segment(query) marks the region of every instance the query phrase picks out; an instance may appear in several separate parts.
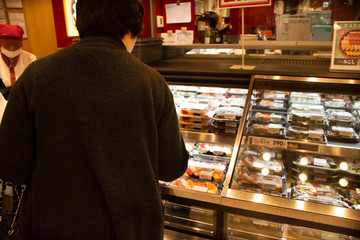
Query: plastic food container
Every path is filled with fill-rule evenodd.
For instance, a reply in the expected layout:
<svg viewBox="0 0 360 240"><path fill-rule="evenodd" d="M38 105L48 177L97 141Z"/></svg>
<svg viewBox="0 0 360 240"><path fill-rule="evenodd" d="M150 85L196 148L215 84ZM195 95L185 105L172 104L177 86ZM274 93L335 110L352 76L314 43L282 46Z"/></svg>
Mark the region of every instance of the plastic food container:
<svg viewBox="0 0 360 240"><path fill-rule="evenodd" d="M322 129L302 130L297 129L292 127L292 126L287 127L286 138L303 141L315 142L320 143L326 143L327 141L324 130Z"/></svg>
<svg viewBox="0 0 360 240"><path fill-rule="evenodd" d="M181 114L189 116L198 116L207 117L208 107L208 105L207 104L191 103L185 103L181 105L180 110L180 114Z"/></svg>
<svg viewBox="0 0 360 240"><path fill-rule="evenodd" d="M225 99L220 103L220 107L238 107L236 108L244 107L245 105L246 98L244 97L240 97L238 98L229 98Z"/></svg>
<svg viewBox="0 0 360 240"><path fill-rule="evenodd" d="M264 168L268 169L269 173L267 174L274 175L283 176L284 170L284 165L282 161L278 160L276 160L266 161L254 156L250 155L246 155L241 157L241 164L245 165L250 171L258 172L262 172Z"/></svg>
<svg viewBox="0 0 360 240"><path fill-rule="evenodd" d="M329 121L329 125L331 126L348 127L355 128L357 125L358 118L356 115L349 111L342 109L327 109L326 112L327 117Z"/></svg>
<svg viewBox="0 0 360 240"><path fill-rule="evenodd" d="M211 193L218 194L220 193L221 187L220 185L214 182L199 179L183 177L180 177L170 183L170 186L174 186L187 189L198 191Z"/></svg>
<svg viewBox="0 0 360 240"><path fill-rule="evenodd" d="M209 130L209 125L200 123L179 123L181 131L182 130L196 131L201 132L208 132Z"/></svg>
<svg viewBox="0 0 360 240"><path fill-rule="evenodd" d="M332 126L328 129L327 134L327 136L329 140L333 141L348 142L357 142L359 141L359 137L358 135L353 128L347 127Z"/></svg>
<svg viewBox="0 0 360 240"><path fill-rule="evenodd" d="M316 104L321 104L322 99L320 94L319 93L315 93L297 92L291 92L290 97L290 102L293 103L299 103Z"/></svg>
<svg viewBox="0 0 360 240"><path fill-rule="evenodd" d="M256 107L256 109L273 110L282 111L286 111L288 107L287 103L281 100L267 100L263 99L261 100L260 100Z"/></svg>
<svg viewBox="0 0 360 240"><path fill-rule="evenodd" d="M282 138L285 137L285 127L281 124L269 123L271 124L262 124L254 123L249 126L249 131L248 133L252 135L258 135L274 137Z"/></svg>
<svg viewBox="0 0 360 240"><path fill-rule="evenodd" d="M316 112L309 112L303 111L291 110L288 115L288 122L303 125L312 125L327 126L328 124L327 119L324 113Z"/></svg>
<svg viewBox="0 0 360 240"><path fill-rule="evenodd" d="M209 143L197 143L195 147L194 152L196 154L204 154L217 156L224 157L231 157L232 151L232 146L221 145Z"/></svg>
<svg viewBox="0 0 360 240"><path fill-rule="evenodd" d="M234 107L219 107L219 108L215 110L215 112L213 116L213 119L221 119L234 120L238 120L242 117L243 111L243 109L242 108Z"/></svg>
<svg viewBox="0 0 360 240"><path fill-rule="evenodd" d="M343 99L333 99L329 100L325 100L324 103L325 108L350 108L351 104L351 102L347 101L346 101Z"/></svg>
<svg viewBox="0 0 360 240"><path fill-rule="evenodd" d="M228 135L235 136L237 133L237 128L225 128L227 127L223 128L215 127L213 126L210 130L212 133L217 134L224 135Z"/></svg>
<svg viewBox="0 0 360 240"><path fill-rule="evenodd" d="M291 103L290 111L298 111L312 113L319 113L324 114L325 110L323 106L321 105L315 105L305 104L293 103L292 105Z"/></svg>
<svg viewBox="0 0 360 240"><path fill-rule="evenodd" d="M185 176L189 177L193 177L201 179L206 180L217 182L223 182L225 178L227 166L225 162L200 160L190 159L188 162L188 167L184 175Z"/></svg>
<svg viewBox="0 0 360 240"><path fill-rule="evenodd" d="M200 87L198 90L198 94L202 96L222 97L226 97L225 96L228 91L228 89L226 88L207 87L206 87Z"/></svg>
<svg viewBox="0 0 360 240"><path fill-rule="evenodd" d="M286 119L285 114L276 113L262 112L254 112L251 119L253 122L260 123L286 123Z"/></svg>
<svg viewBox="0 0 360 240"><path fill-rule="evenodd" d="M270 90L266 90L262 92L261 93L260 97L263 99L281 100L288 100L289 98L289 92L282 91Z"/></svg>

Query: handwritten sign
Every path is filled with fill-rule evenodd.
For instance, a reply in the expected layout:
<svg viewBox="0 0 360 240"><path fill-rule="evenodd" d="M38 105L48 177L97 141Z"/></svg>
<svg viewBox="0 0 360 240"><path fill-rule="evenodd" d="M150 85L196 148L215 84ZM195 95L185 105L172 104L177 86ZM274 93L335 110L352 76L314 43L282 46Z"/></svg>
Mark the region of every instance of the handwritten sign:
<svg viewBox="0 0 360 240"><path fill-rule="evenodd" d="M360 21L339 21L334 23L332 55L330 71L351 71L360 72Z"/></svg>

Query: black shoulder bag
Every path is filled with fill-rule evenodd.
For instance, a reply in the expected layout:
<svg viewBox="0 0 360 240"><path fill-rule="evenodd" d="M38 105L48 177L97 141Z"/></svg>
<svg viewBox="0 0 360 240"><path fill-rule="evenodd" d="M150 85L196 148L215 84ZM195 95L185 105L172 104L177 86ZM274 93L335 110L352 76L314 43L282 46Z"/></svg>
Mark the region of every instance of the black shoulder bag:
<svg viewBox="0 0 360 240"><path fill-rule="evenodd" d="M17 220L21 203L26 186L25 185L17 186L13 186L15 194L13 194L13 200L14 206L12 211L6 210L8 209L3 209L3 202L5 190L7 185L12 186L12 184L4 182L0 178L1 185L0 208L0 240L17 240L21 239L21 230L19 224Z"/></svg>

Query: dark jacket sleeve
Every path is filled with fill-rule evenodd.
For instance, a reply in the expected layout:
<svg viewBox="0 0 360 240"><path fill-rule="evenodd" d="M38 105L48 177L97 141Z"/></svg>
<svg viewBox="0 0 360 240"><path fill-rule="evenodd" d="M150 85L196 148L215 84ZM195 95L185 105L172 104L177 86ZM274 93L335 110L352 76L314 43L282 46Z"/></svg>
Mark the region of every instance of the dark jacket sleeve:
<svg viewBox="0 0 360 240"><path fill-rule="evenodd" d="M179 127L178 119L174 103L173 97L168 87L166 85L165 105L158 126L159 152L159 164L158 169L159 179L165 181L171 181L176 179L180 177L186 170L188 162L189 155L186 149Z"/></svg>
<svg viewBox="0 0 360 240"><path fill-rule="evenodd" d="M26 183L30 178L32 171L35 155L35 132L33 122L29 116L28 107L28 101L25 95L24 89L19 84L15 84L11 91L10 97L6 107L0 127L0 179L17 185Z"/></svg>

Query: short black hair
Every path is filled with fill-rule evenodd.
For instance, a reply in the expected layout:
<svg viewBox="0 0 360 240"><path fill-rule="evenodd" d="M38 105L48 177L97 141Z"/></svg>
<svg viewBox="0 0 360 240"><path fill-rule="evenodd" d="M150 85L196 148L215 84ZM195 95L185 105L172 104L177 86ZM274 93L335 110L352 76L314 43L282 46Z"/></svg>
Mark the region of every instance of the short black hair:
<svg viewBox="0 0 360 240"><path fill-rule="evenodd" d="M141 34L143 27L144 8L141 0L78 0L76 6L76 25L81 38L86 36L100 34L110 34L122 38L128 33L130 33L132 37L136 37Z"/></svg>

